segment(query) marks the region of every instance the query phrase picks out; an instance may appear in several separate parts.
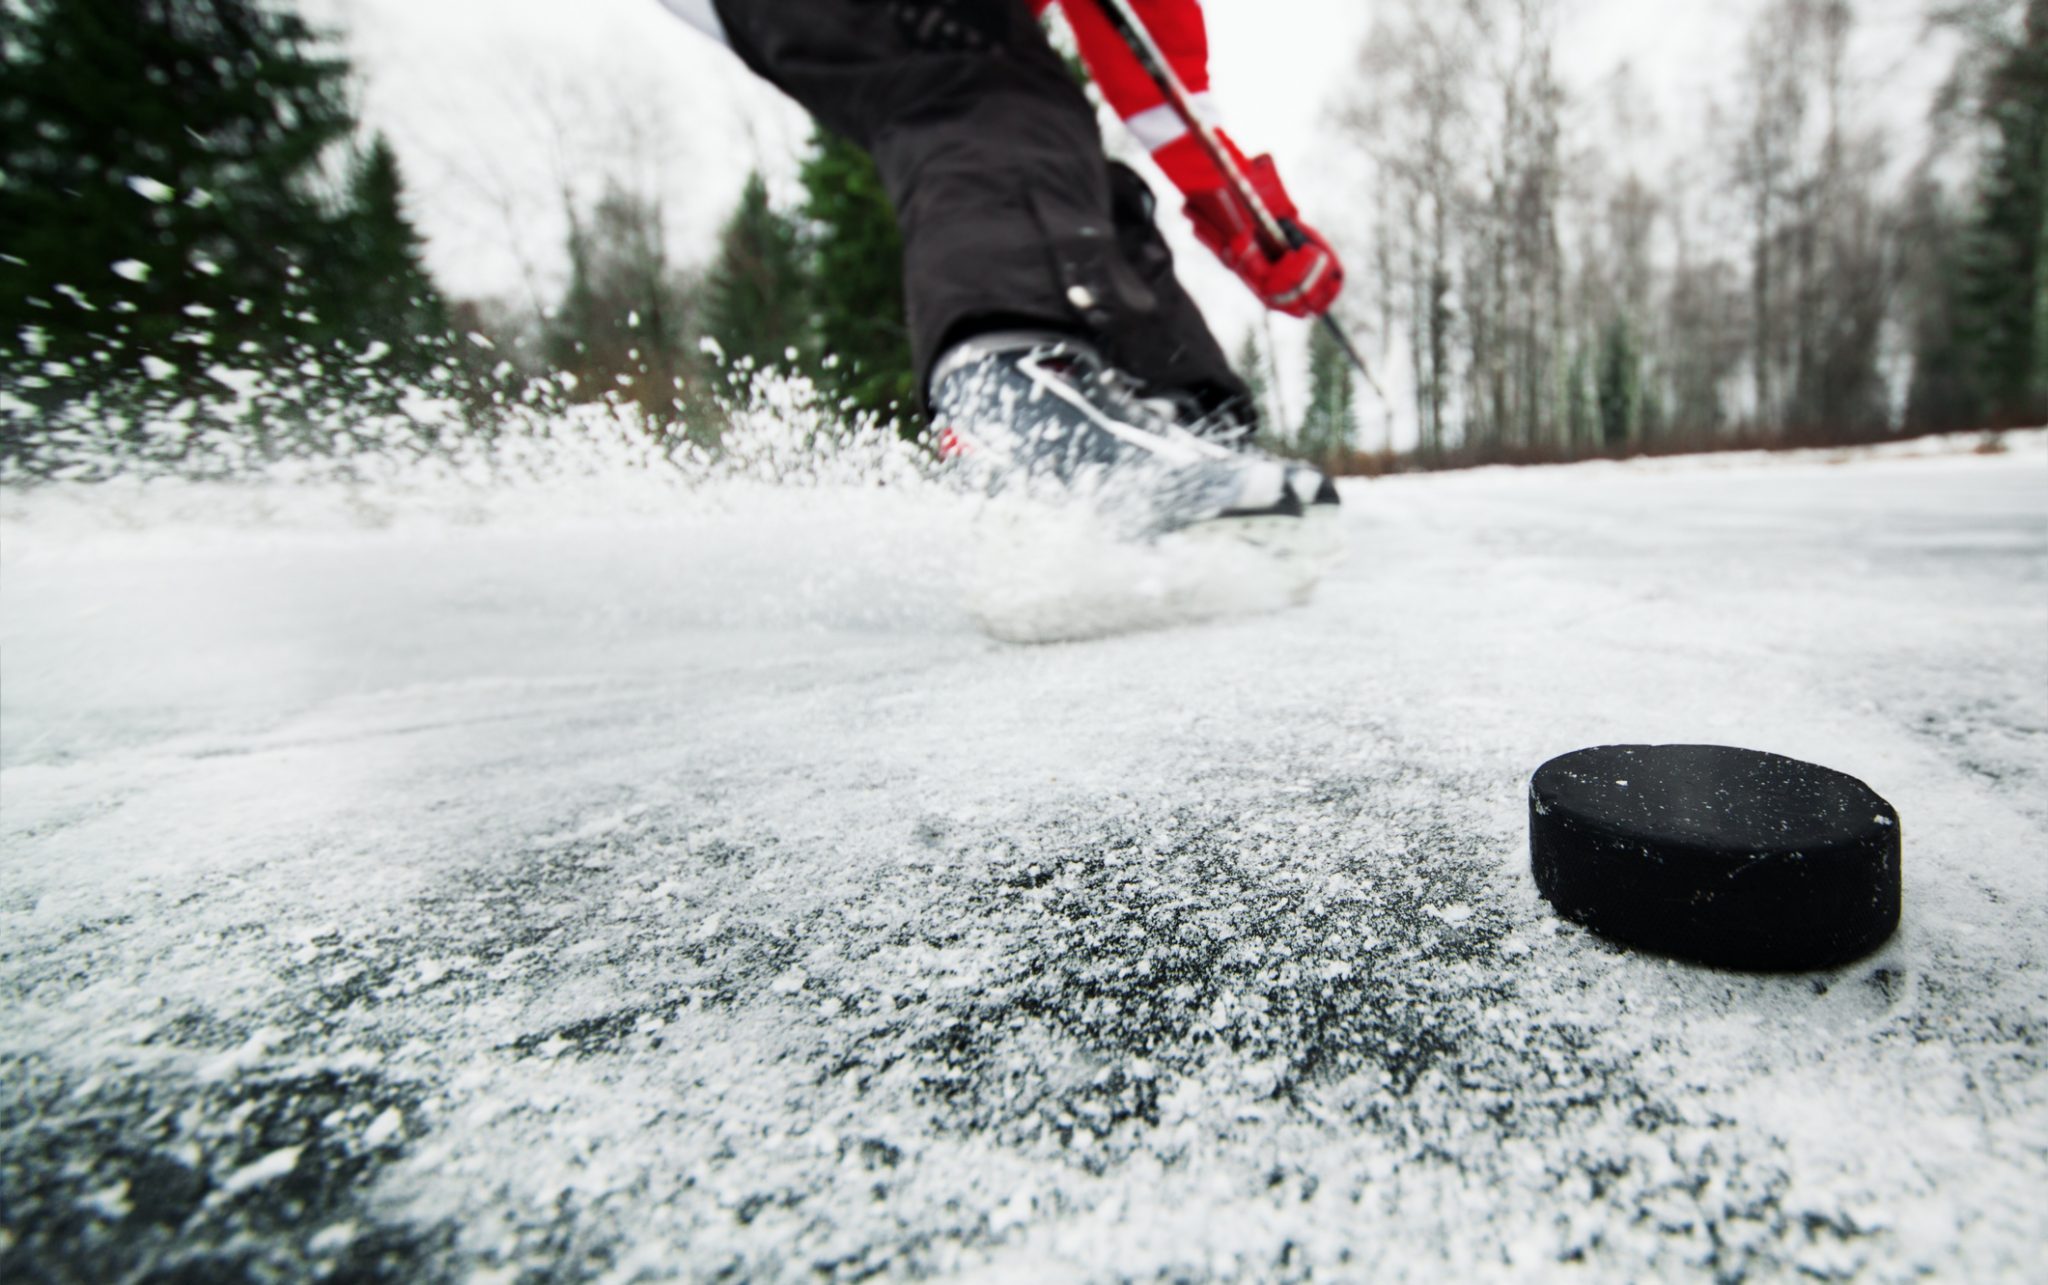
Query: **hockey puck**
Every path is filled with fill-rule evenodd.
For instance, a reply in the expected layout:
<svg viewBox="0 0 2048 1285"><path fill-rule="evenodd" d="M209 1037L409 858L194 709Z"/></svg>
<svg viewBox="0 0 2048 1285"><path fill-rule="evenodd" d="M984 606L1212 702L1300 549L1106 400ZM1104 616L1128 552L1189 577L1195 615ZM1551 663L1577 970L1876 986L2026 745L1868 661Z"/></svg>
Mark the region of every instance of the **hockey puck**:
<svg viewBox="0 0 2048 1285"><path fill-rule="evenodd" d="M1560 914L1606 937L1637 948L1735 969L1781 971L1829 967L1858 958L1882 944L1897 927L1901 905L1900 827L1896 810L1860 780L1824 767L1769 753L1712 745L1610 745L1580 750L1548 761L1530 779L1531 860L1539 890Z"/></svg>

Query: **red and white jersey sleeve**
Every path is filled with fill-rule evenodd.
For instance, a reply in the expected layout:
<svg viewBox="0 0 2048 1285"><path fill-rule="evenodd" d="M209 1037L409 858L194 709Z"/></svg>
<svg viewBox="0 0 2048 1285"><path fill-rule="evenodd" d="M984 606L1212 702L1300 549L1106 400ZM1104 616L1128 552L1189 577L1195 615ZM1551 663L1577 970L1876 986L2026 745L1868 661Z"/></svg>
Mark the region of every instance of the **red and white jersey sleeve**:
<svg viewBox="0 0 2048 1285"><path fill-rule="evenodd" d="M1177 186L1189 193L1217 188L1224 181L1174 109L1093 0L1060 1L1062 12L1074 33L1082 59L1109 104ZM1210 88L1206 26L1199 0L1130 0L1133 7L1191 97L1197 115L1211 127L1218 124ZM1034 0L1036 12L1042 13L1056 0Z"/></svg>

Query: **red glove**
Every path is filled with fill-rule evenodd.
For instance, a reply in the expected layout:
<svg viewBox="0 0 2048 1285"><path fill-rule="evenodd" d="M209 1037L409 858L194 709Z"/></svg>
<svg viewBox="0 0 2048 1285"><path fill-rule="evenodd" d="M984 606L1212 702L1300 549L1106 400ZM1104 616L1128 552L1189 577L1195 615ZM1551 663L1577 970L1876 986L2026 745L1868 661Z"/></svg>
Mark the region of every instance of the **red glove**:
<svg viewBox="0 0 2048 1285"><path fill-rule="evenodd" d="M1214 175L1215 186L1181 183L1187 194L1186 212L1199 239L1244 281L1267 307L1300 318L1326 313L1342 289L1344 271L1335 253L1320 233L1300 222L1297 209L1281 183L1269 154L1245 162L1226 138L1224 145L1291 242L1285 246L1268 246L1253 211L1205 158L1198 164L1165 154L1198 145L1190 134L1156 153L1172 178Z"/></svg>

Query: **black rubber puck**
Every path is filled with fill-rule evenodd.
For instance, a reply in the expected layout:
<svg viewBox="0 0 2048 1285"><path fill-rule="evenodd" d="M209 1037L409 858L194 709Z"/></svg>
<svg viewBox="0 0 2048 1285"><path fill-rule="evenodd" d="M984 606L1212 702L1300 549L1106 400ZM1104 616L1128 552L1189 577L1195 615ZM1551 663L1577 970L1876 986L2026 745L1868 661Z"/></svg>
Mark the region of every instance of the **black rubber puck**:
<svg viewBox="0 0 2048 1285"><path fill-rule="evenodd" d="M1821 968L1848 962L1874 950L1896 930L1901 908L1901 829L1896 811L1860 780L1830 769L1771 753L1710 745L1616 745L1584 749L1550 760L1536 771L1529 786L1532 865L1539 890L1563 916L1630 946L1730 968L1775 971Z"/></svg>

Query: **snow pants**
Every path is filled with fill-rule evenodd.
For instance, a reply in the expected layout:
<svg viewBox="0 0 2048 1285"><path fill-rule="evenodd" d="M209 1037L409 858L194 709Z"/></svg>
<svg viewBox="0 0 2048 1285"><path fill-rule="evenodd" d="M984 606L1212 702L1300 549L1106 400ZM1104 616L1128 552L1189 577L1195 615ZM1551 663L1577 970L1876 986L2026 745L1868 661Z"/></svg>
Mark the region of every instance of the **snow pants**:
<svg viewBox="0 0 2048 1285"><path fill-rule="evenodd" d="M755 71L807 108L822 124L866 149L873 157L902 229L908 322L920 389L946 346L979 331L1003 327L1046 328L1092 339L1112 363L1152 385L1190 392L1212 409L1246 392L1173 269L1172 256L1154 222L1154 197L1136 172L1106 159L1094 111L1023 0L715 0L732 49Z"/></svg>

